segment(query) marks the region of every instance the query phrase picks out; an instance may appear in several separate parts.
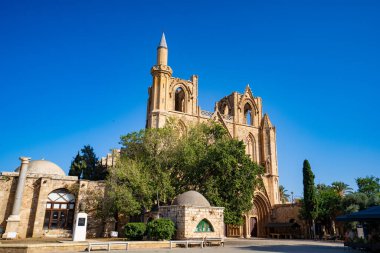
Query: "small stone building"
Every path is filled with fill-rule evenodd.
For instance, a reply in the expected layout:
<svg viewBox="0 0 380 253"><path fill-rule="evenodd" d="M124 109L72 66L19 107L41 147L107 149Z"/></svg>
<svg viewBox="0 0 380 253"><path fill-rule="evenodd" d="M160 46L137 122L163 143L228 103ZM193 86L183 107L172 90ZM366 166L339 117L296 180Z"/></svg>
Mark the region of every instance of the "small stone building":
<svg viewBox="0 0 380 253"><path fill-rule="evenodd" d="M18 238L35 237L71 237L74 215L79 209L79 203L83 201L87 201L89 195L94 196L94 193L104 195L104 183L100 182L84 180L80 180L75 176L66 176L65 172L55 163L45 160L36 160L30 161L30 158L20 157L22 165L13 172L1 172L0 177L0 233L6 238L12 235ZM103 229L103 224L96 216L94 210L85 210L89 213L88 230L88 236L98 236L102 235Z"/></svg>
<svg viewBox="0 0 380 253"><path fill-rule="evenodd" d="M159 216L162 218L170 218L176 225L177 230L176 233L176 239L185 239L211 237L224 237L224 207L212 207L206 198L201 194L195 191L189 191L182 194L178 195L170 206L159 206Z"/></svg>

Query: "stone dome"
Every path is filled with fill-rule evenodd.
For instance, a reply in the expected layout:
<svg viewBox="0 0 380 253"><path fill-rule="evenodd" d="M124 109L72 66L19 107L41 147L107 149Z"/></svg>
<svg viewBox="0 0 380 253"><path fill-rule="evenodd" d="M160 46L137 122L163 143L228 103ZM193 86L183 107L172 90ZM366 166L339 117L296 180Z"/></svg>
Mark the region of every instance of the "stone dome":
<svg viewBox="0 0 380 253"><path fill-rule="evenodd" d="M65 173L59 166L52 162L47 160L32 160L31 162L30 160L28 167L27 174L35 174L54 175L65 176ZM18 172L20 167L19 166L16 170L16 172Z"/></svg>
<svg viewBox="0 0 380 253"><path fill-rule="evenodd" d="M194 206L209 207L211 206L207 199L201 194L199 192L195 191L188 191L186 192L181 194L176 197L173 202L172 205L189 206Z"/></svg>

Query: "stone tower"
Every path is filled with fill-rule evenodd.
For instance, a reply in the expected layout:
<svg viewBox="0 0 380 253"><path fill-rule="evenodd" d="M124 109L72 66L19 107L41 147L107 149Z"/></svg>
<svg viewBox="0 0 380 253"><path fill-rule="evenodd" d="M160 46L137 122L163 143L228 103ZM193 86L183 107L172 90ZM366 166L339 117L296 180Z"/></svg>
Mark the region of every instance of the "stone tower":
<svg viewBox="0 0 380 253"><path fill-rule="evenodd" d="M276 144L276 131L267 114L263 114L261 97L255 97L249 85L247 85L243 94L234 92L216 102L213 112L201 110L198 104L198 76L192 75L189 80L172 77L173 70L168 65L168 48L164 33L157 48L157 61L151 70L153 81L148 90L149 97L147 107L147 113L146 128L158 128L164 126L167 118L174 117L178 119L178 123L183 131L190 125L210 120L217 121L225 127L232 138L236 138L245 142L246 146L246 152L252 160L265 168L265 172L262 176L265 190L255 190L254 206L252 210L244 215L246 224L238 229L229 228L229 236L265 236L267 233L265 225L270 220L270 211L274 205L280 203L279 192L277 155ZM254 232L252 226L256 227Z"/></svg>

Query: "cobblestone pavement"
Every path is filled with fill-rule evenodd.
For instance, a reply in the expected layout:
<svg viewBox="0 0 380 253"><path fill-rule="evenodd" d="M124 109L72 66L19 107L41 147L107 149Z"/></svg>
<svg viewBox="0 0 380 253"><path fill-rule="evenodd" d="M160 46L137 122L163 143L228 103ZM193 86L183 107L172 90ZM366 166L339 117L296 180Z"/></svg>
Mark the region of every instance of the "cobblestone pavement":
<svg viewBox="0 0 380 253"><path fill-rule="evenodd" d="M131 249L127 252L147 253L187 253L207 253L211 252L224 253L244 253L242 252L251 253L355 253L360 251L351 250L344 248L343 243L337 242L331 242L303 240L282 240L260 239L228 239L226 242L225 247L215 247L217 246L202 248L198 247L192 247L187 249L183 248L165 249ZM111 252L117 253L126 252L125 250L112 250ZM108 251L93 251L99 253Z"/></svg>

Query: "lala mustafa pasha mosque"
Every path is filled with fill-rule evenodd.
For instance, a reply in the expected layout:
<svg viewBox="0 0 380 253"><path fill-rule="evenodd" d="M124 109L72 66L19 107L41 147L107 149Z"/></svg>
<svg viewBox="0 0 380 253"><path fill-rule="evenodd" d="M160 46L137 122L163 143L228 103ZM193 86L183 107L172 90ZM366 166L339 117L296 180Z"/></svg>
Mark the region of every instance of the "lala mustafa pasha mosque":
<svg viewBox="0 0 380 253"><path fill-rule="evenodd" d="M263 113L262 98L254 96L248 84L243 93L233 92L217 101L213 112L201 110L198 104L198 76L192 75L189 80L173 77L173 70L168 64L168 48L164 33L157 49L157 62L151 69L152 83L148 90L148 96L146 128L161 128L169 117L176 117L181 130L185 131L188 125L211 120L218 122L227 129L231 137L244 141L246 145L246 152L252 160L265 168L265 172L262 176L264 188L255 190L252 208L249 212L243 213L244 225L224 225L223 220L223 207L212 207L205 197L194 191L186 192L177 196L170 206L160 206L158 212L160 217L168 217L175 222L177 228L176 239L209 237L266 237L273 233L292 230L292 234L304 234L305 225L298 217L299 205L291 203L280 204L278 167L276 141L276 129L272 124L268 115ZM37 237L71 237L75 214L79 212L81 201L89 191L101 192L105 196L106 189L103 181L78 180L77 176L67 176L63 169L51 161L43 160L32 160L26 157L20 157L21 165L12 172L2 172L0 178L0 233L4 239L11 233L18 238ZM98 218L93 211L88 210L87 237L106 237L110 231L119 231L119 235L123 235L123 226L121 222L111 224ZM108 167L113 165L119 151L115 150L102 159L102 163ZM208 225L206 231L197 229L202 222ZM152 218L149 213L143 217L145 221Z"/></svg>

